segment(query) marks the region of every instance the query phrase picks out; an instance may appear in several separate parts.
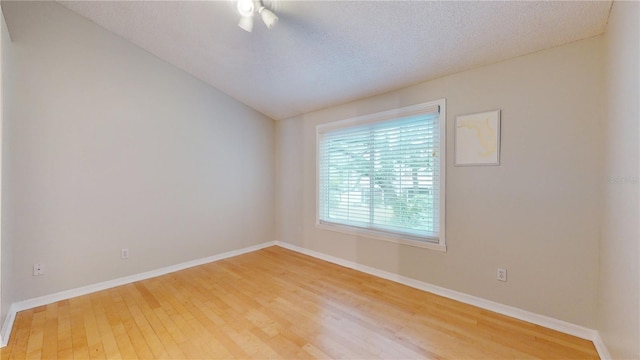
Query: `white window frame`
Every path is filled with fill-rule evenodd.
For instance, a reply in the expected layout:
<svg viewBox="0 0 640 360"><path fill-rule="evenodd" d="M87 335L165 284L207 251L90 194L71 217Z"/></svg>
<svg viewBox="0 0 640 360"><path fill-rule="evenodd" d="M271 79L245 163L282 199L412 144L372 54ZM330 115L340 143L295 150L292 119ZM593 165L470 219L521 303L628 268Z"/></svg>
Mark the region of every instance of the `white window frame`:
<svg viewBox="0 0 640 360"><path fill-rule="evenodd" d="M446 252L446 246L445 238L446 192L446 99L438 100L405 107L333 122L322 124L316 126L316 228L369 238ZM322 133L332 130L393 120L402 117L424 113L435 106L439 106L440 146L439 152L440 158L440 184L439 225L438 242L430 242L413 239L408 236L367 229L332 223L322 223L320 219L320 138Z"/></svg>

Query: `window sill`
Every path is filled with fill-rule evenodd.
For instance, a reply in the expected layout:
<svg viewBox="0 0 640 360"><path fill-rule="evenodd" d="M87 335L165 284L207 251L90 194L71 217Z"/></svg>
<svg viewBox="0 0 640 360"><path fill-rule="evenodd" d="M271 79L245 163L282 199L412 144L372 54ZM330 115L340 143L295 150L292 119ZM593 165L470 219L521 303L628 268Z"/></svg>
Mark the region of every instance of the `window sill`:
<svg viewBox="0 0 640 360"><path fill-rule="evenodd" d="M438 244L407 239L403 239L398 237L389 236L373 230L358 229L353 227L334 224L324 224L316 222L316 228L331 231L352 235L361 236L378 240L381 240L410 246L434 250L442 252L446 252L446 244Z"/></svg>

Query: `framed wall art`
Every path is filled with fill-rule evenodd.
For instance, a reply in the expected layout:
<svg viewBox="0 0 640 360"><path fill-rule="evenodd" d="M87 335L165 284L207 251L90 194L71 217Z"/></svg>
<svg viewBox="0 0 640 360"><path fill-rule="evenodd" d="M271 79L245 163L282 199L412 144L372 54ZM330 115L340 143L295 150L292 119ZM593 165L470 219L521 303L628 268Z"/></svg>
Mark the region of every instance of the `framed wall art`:
<svg viewBox="0 0 640 360"><path fill-rule="evenodd" d="M457 116L455 120L455 166L500 165L500 110L494 110L485 112Z"/></svg>

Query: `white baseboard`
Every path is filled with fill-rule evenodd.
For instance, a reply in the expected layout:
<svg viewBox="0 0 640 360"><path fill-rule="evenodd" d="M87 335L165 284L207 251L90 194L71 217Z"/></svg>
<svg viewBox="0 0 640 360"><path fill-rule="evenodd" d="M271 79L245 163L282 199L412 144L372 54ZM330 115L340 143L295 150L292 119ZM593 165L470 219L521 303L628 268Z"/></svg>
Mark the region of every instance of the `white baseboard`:
<svg viewBox="0 0 640 360"><path fill-rule="evenodd" d="M594 339L592 340L596 349L601 360L611 360L612 358L604 342L599 333L600 332L596 332Z"/></svg>
<svg viewBox="0 0 640 360"><path fill-rule="evenodd" d="M311 250L287 243L276 241L275 245L294 251L349 268L425 291L491 311L574 336L592 341L601 359L611 359L603 341L597 331L567 322L521 309L445 288L360 264Z"/></svg>
<svg viewBox="0 0 640 360"><path fill-rule="evenodd" d="M14 303L10 307L0 332L0 347L4 347L8 343L17 312L63 300L159 276L185 269L252 252L275 245L319 259L412 287L418 289L518 319L588 340L592 341L601 359L606 360L612 359L598 331L553 318L466 294L360 264L290 244L278 241L272 241L245 248L169 266L154 270L86 286Z"/></svg>
<svg viewBox="0 0 640 360"><path fill-rule="evenodd" d="M17 312L53 303L59 301L115 287L151 278L193 267L240 255L276 245L274 241L264 243L211 256L161 268L154 270L81 287L18 302L11 304L1 330L0 335L1 342L0 347L4 347L8 343Z"/></svg>
<svg viewBox="0 0 640 360"><path fill-rule="evenodd" d="M9 340L11 332L15 319L17 312L16 308L15 303L10 306L8 311L1 330L0 335L1 340L0 347L5 347Z"/></svg>

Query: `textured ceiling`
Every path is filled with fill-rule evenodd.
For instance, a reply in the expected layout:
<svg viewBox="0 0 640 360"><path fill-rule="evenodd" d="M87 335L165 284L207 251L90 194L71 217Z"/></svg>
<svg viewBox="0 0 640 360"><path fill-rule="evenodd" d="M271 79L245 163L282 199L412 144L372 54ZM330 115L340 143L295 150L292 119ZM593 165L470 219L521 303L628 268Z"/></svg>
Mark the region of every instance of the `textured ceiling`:
<svg viewBox="0 0 640 360"><path fill-rule="evenodd" d="M340 1L292 1L264 2L274 9L280 20L272 30L267 30L262 21L256 21L252 34L237 27L238 16L233 1L165 1L159 2L95 1L61 2L63 5L274 119L282 119L321 108L381 93L474 67L499 61L597 35L604 32L611 2L514 2Z"/></svg>

